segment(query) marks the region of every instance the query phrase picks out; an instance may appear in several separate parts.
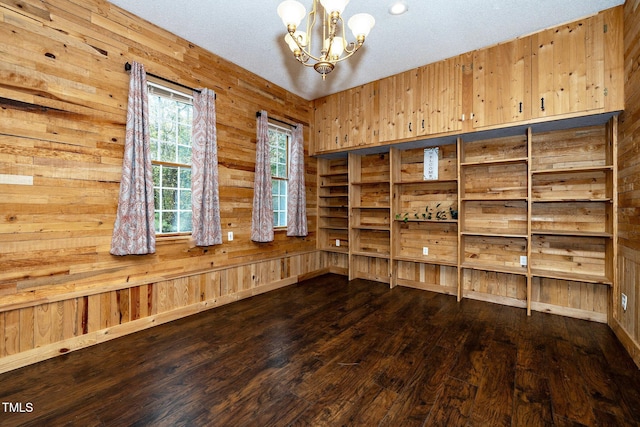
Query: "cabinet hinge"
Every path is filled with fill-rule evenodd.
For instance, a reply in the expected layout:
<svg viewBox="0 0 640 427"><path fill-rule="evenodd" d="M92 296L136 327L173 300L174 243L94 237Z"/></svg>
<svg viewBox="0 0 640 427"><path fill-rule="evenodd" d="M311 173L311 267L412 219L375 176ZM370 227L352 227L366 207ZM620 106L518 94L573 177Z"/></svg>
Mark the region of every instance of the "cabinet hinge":
<svg viewBox="0 0 640 427"><path fill-rule="evenodd" d="M608 88L604 88L604 96L608 96Z"/></svg>
<svg viewBox="0 0 640 427"><path fill-rule="evenodd" d="M609 25L605 24L603 26L603 32L606 33L608 32L608 26Z"/></svg>

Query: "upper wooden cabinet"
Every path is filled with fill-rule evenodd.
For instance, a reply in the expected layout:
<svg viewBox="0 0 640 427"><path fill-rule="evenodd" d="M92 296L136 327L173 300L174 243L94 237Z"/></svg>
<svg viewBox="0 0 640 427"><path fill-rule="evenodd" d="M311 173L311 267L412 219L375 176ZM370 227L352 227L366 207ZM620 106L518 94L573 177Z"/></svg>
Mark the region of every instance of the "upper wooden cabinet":
<svg viewBox="0 0 640 427"><path fill-rule="evenodd" d="M622 17L620 8L613 8L592 17L566 24L534 34L532 40L532 117L547 117L573 113L622 110L621 79L614 79L616 67L621 71L623 56L618 50L622 46L619 42L622 29Z"/></svg>
<svg viewBox="0 0 640 427"><path fill-rule="evenodd" d="M315 153L332 152L365 146L380 145L450 133L463 133L527 123L623 110L624 105L622 7L616 7L587 18L524 37L420 67L336 94L315 100Z"/></svg>
<svg viewBox="0 0 640 427"><path fill-rule="evenodd" d="M463 63L461 55L418 68L417 78L419 86L417 93L415 128L416 135L421 136L460 131L462 127L462 75Z"/></svg>
<svg viewBox="0 0 640 427"><path fill-rule="evenodd" d="M419 91L418 78L418 69L414 69L383 79L379 81L379 105L380 123L379 121L380 131L379 142L396 140L408 138L415 136L416 132L415 126L416 116L416 95Z"/></svg>
<svg viewBox="0 0 640 427"><path fill-rule="evenodd" d="M531 81L531 37L526 37L473 52L473 101L471 115L474 128L518 122L529 119L531 115L530 89Z"/></svg>

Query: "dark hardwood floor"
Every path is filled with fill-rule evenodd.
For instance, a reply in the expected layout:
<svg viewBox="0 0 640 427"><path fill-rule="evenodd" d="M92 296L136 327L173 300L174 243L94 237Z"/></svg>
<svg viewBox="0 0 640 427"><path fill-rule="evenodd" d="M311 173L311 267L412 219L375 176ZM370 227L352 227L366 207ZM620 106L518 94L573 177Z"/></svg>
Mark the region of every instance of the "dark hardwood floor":
<svg viewBox="0 0 640 427"><path fill-rule="evenodd" d="M0 407L0 425L39 425L120 426L124 425L187 426L376 426L485 426L620 426L640 424L640 372L606 325L539 313L527 318L525 310L469 300L457 303L454 297L400 287L390 290L387 285L359 280L349 282L341 276L327 275L1 375L0 401L33 405L31 412L11 413Z"/></svg>

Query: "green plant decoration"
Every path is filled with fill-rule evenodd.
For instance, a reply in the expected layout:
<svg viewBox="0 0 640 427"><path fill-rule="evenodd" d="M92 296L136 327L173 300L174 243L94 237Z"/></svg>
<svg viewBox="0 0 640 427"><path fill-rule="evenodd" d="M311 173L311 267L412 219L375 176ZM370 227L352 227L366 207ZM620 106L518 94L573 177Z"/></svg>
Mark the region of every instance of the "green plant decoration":
<svg viewBox="0 0 640 427"><path fill-rule="evenodd" d="M458 210L455 210L451 207L449 207L449 211L451 218L455 220L458 219Z"/></svg>

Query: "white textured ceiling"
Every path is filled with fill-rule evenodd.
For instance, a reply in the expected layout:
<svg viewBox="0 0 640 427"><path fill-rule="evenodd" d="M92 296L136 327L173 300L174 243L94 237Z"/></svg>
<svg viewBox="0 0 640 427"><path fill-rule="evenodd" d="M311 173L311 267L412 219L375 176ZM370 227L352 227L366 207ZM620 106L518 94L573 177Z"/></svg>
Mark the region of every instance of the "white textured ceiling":
<svg viewBox="0 0 640 427"><path fill-rule="evenodd" d="M376 23L362 49L351 58L338 64L325 81L311 68L304 67L295 60L283 40L285 28L276 12L280 0L188 0L110 0L116 5L252 72L306 99L310 100L456 55L590 15L602 10L622 4L625 0L405 0L410 10L401 16L392 16L387 12L392 0L350 0L344 14L346 19L356 13L367 12L374 16ZM309 10L312 0L300 0ZM348 30L348 41L354 38Z"/></svg>

